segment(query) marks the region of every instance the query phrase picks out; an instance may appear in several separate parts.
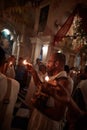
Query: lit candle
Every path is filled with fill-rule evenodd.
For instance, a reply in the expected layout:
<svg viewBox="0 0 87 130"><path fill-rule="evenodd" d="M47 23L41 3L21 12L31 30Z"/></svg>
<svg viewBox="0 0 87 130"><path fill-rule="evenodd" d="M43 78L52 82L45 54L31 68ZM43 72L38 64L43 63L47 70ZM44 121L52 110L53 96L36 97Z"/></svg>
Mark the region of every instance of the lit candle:
<svg viewBox="0 0 87 130"><path fill-rule="evenodd" d="M26 59L25 61L24 59L23 64L26 65L32 66L33 65L29 63L29 61L28 63Z"/></svg>
<svg viewBox="0 0 87 130"><path fill-rule="evenodd" d="M50 76L46 76L45 79L45 81L54 86L58 85L57 84L57 81L56 80L52 80L52 79L48 77Z"/></svg>
<svg viewBox="0 0 87 130"><path fill-rule="evenodd" d="M9 66L13 65L12 64L11 60L9 63Z"/></svg>
<svg viewBox="0 0 87 130"><path fill-rule="evenodd" d="M45 78L45 81L49 82L47 81L49 81L49 77L47 75Z"/></svg>
<svg viewBox="0 0 87 130"><path fill-rule="evenodd" d="M23 63L25 65L27 65L27 60L24 60Z"/></svg>

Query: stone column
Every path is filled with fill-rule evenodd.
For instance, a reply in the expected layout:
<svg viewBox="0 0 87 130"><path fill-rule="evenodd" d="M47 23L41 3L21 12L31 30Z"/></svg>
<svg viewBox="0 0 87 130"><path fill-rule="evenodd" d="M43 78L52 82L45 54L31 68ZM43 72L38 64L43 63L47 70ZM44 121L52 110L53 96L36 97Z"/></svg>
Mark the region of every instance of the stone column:
<svg viewBox="0 0 87 130"><path fill-rule="evenodd" d="M20 47L19 36L17 38L17 52L16 61L18 64L18 61L20 53Z"/></svg>

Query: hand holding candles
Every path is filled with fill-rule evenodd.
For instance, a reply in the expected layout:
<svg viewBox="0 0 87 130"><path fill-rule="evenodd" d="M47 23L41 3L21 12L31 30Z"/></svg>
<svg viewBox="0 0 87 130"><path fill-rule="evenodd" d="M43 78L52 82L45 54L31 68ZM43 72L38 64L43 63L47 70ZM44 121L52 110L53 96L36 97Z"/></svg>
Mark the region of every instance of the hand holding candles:
<svg viewBox="0 0 87 130"><path fill-rule="evenodd" d="M46 75L45 80L45 81L49 83L51 85L52 85L56 86L57 84L56 80L51 80L48 75L47 77Z"/></svg>
<svg viewBox="0 0 87 130"><path fill-rule="evenodd" d="M25 61L24 59L23 64L26 65L32 66L33 65L29 63L29 61L28 63L26 59Z"/></svg>
<svg viewBox="0 0 87 130"><path fill-rule="evenodd" d="M49 77L47 75L45 78L45 81L49 82L47 81L49 81Z"/></svg>
<svg viewBox="0 0 87 130"><path fill-rule="evenodd" d="M35 69L34 69L32 64L28 62L26 61L28 60L24 60L23 63L25 65L26 65L28 70L31 74L35 74Z"/></svg>
<svg viewBox="0 0 87 130"><path fill-rule="evenodd" d="M13 66L11 65L13 64L11 60L9 63L9 66Z"/></svg>
<svg viewBox="0 0 87 130"><path fill-rule="evenodd" d="M28 63L26 59L25 61L24 59L23 64L27 66L28 69L31 69L32 68L32 64L29 63L29 61Z"/></svg>

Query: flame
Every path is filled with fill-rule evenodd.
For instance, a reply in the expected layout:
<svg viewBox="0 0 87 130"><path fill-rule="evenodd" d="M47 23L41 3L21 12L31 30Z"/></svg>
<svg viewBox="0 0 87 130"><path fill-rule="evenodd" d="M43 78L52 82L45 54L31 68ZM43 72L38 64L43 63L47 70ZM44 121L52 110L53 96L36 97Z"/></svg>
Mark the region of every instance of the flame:
<svg viewBox="0 0 87 130"><path fill-rule="evenodd" d="M49 81L49 77L47 75L45 78L45 81L49 82L47 81Z"/></svg>
<svg viewBox="0 0 87 130"><path fill-rule="evenodd" d="M33 66L32 65L32 64L28 62L26 61L28 60L24 60L23 63L25 65Z"/></svg>
<svg viewBox="0 0 87 130"><path fill-rule="evenodd" d="M10 61L9 65L12 65L12 62Z"/></svg>
<svg viewBox="0 0 87 130"><path fill-rule="evenodd" d="M28 63L27 60L24 60L23 63L25 65L29 64Z"/></svg>

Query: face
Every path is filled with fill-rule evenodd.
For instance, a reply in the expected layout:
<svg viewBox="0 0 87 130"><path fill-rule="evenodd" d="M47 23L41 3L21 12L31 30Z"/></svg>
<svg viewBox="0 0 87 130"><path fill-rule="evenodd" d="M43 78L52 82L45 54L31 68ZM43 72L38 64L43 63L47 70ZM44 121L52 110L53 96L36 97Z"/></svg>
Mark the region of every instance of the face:
<svg viewBox="0 0 87 130"><path fill-rule="evenodd" d="M48 73L53 73L55 69L55 60L53 56L50 56L50 57L47 64L47 69Z"/></svg>

